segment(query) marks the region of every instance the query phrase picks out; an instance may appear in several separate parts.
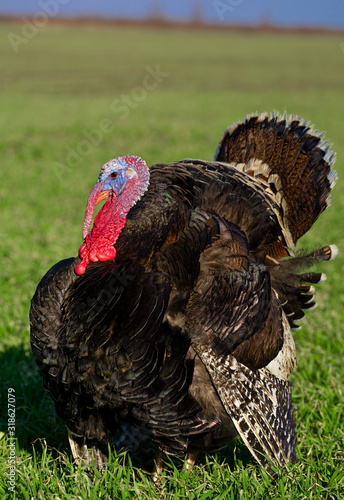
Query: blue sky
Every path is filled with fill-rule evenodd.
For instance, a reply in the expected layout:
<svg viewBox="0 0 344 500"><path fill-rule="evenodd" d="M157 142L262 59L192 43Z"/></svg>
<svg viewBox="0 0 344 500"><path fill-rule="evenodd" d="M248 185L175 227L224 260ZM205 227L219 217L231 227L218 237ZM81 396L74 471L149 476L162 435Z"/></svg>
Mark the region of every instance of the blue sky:
<svg viewBox="0 0 344 500"><path fill-rule="evenodd" d="M277 0L125 0L121 1L109 0L19 0L12 2L6 0L0 0L0 14L33 15L39 11L56 12L52 17L58 16L81 16L92 15L113 18L118 17L139 19L149 16L150 13L158 8L165 17L175 19L189 19L196 10L202 12L202 17L209 22L236 23L258 23L265 19L275 24L293 26L320 26L336 28L344 28L344 0L289 0L285 1Z"/></svg>

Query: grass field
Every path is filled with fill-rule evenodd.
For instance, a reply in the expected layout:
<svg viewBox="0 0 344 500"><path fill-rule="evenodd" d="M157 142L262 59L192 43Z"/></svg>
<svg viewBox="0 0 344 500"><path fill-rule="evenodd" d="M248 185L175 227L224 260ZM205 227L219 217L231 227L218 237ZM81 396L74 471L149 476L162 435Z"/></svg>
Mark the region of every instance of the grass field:
<svg viewBox="0 0 344 500"><path fill-rule="evenodd" d="M23 24L0 24L1 77L0 116L1 180L0 184L1 226L0 314L1 446L0 498L33 499L127 499L132 498L247 499L344 499L344 452L343 385L344 293L343 289L344 199L342 192L344 152L344 53L341 48L344 37L321 34L285 34L145 29L121 29L117 27L48 25L14 50L9 40L14 33L22 36ZM115 456L103 477L96 473L92 478L73 464L63 421L55 416L53 404L45 393L30 351L28 313L30 300L42 275L57 261L75 255L81 243L82 226L87 197L103 162L124 154L138 154L150 164L193 157L211 160L224 128L249 113L275 110L300 115L324 130L338 156L336 165L340 179L332 197L332 205L299 244L305 247L336 243L341 252L336 260L321 267L329 279L317 291L318 309L309 314L301 330L295 332L298 366L292 377L294 406L297 426L299 463L271 478L255 463L240 440L215 456L202 457L192 473L185 472L178 461L170 462L159 491L152 486L149 473L152 457L136 459L133 466L128 455ZM16 390L16 485L14 494L8 490L8 475L7 396L9 387Z"/></svg>

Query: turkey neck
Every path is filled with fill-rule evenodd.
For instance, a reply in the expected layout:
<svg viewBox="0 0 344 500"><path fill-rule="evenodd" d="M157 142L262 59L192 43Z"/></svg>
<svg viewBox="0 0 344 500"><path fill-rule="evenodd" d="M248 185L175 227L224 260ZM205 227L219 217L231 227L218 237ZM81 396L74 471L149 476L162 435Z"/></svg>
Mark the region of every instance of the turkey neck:
<svg viewBox="0 0 344 500"><path fill-rule="evenodd" d="M101 241L107 240L109 245L113 245L116 241L126 222L127 213L130 209L130 205L125 203L126 197L122 194L115 198L111 192L106 202L95 218L91 232L86 237L86 245L91 246L92 242L103 240Z"/></svg>

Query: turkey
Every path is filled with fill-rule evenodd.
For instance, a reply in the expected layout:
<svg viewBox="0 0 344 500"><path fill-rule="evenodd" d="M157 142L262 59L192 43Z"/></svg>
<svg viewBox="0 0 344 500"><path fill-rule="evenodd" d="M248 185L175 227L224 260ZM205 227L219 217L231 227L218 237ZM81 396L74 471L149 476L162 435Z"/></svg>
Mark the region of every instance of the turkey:
<svg viewBox="0 0 344 500"><path fill-rule="evenodd" d="M162 470L165 454L186 455L189 466L193 464L199 451L213 452L239 435L259 463L268 469L296 461L296 435L291 398L290 375L296 362L292 332L306 312L315 308L314 284L324 282L325 274L308 271L318 261L333 259L338 252L334 244L312 251L294 251L297 240L308 231L330 202L330 193L337 179L333 169L334 155L320 133L299 118L265 114L250 116L226 129L213 161L187 159L169 164L155 164L149 169L141 158L134 156L117 157L104 164L88 199L79 256L61 261L51 268L39 283L31 304L30 317L32 350L46 389L54 401L57 412L67 424L71 449L76 461L101 467L108 459L109 445L149 437L158 443L157 470ZM95 205L103 200L104 204L92 223Z"/></svg>

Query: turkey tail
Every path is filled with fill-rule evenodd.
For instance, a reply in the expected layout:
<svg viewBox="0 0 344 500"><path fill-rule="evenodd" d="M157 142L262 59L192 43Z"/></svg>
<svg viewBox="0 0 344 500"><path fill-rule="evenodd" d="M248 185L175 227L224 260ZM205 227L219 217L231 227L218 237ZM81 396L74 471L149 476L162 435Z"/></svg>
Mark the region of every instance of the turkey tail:
<svg viewBox="0 0 344 500"><path fill-rule="evenodd" d="M330 169L335 160L335 155L330 149L329 143L322 140L324 134L313 130L306 121L294 116L280 118L274 114L269 116L265 113L259 116L255 115L248 116L243 122L237 123L226 129L215 155L215 161L230 163L236 162L236 168L255 178L260 184L264 184L266 190L272 197L279 207L279 217L286 241L287 246L292 247L302 235L307 232L319 216L330 204L330 193L337 180L337 172Z"/></svg>

